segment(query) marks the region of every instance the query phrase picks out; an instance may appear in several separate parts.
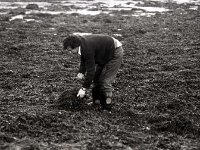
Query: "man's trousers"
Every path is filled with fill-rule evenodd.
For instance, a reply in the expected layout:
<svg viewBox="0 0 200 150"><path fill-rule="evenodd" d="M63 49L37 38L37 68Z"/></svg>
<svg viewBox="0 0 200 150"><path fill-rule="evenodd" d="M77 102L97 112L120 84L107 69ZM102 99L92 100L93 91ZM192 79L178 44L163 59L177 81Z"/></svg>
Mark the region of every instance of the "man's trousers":
<svg viewBox="0 0 200 150"><path fill-rule="evenodd" d="M94 83L93 90L99 89L105 96L106 97L112 97L113 87L112 89L112 84L114 81L116 77L116 75L121 65L123 56L123 48L121 47L119 47L115 49L114 53L114 57L109 62L104 65L97 65L96 68L94 80Z"/></svg>

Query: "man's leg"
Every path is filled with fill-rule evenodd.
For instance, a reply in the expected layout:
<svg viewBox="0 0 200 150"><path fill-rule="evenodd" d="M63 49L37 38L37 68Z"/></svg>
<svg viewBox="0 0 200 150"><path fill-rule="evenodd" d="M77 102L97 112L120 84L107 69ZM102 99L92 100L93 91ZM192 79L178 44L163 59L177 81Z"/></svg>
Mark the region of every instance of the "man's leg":
<svg viewBox="0 0 200 150"><path fill-rule="evenodd" d="M102 92L103 91L105 99L104 103L105 107L108 106L110 106L112 102L112 90L113 92L112 84L121 65L123 56L123 51L122 47L120 47L115 50L115 51L113 59L106 64L103 69L100 76L99 81L101 88ZM105 109L107 109L106 107Z"/></svg>
<svg viewBox="0 0 200 150"><path fill-rule="evenodd" d="M93 99L93 103L96 104L100 103L101 101L101 94L99 80L101 73L103 69L103 66L97 65L96 68L95 74L93 82L92 95Z"/></svg>

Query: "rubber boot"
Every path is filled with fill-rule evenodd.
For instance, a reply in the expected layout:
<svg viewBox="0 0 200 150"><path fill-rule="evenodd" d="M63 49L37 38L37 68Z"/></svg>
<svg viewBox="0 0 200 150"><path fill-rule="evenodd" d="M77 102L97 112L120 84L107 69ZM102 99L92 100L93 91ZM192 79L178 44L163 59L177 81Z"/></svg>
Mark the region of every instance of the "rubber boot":
<svg viewBox="0 0 200 150"><path fill-rule="evenodd" d="M97 104L96 105L100 104L101 99L100 94L100 89L98 87L94 87L93 89L92 87L92 92L93 104Z"/></svg>
<svg viewBox="0 0 200 150"><path fill-rule="evenodd" d="M103 92L101 92L101 103L103 110L111 111L112 107L112 98L111 97L107 97L105 93Z"/></svg>

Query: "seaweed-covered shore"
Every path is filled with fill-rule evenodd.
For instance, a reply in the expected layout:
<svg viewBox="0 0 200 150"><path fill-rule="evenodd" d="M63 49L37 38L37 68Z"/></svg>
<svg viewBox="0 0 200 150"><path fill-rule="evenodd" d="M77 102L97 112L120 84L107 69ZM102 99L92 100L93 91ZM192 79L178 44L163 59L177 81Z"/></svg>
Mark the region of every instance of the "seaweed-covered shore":
<svg viewBox="0 0 200 150"><path fill-rule="evenodd" d="M0 113L0 149L5 150L13 149L20 150L37 149L35 150L56 149L124 149L128 150L135 149L142 150L146 149L155 150L167 149L174 150L196 150L200 149L200 60L200 9L190 9L191 4L170 4L171 11L164 12L149 16L134 16L128 11L117 11L113 15L105 14L96 15L62 14L55 15L43 13L36 13L24 14L22 9L9 10L10 14L0 14ZM68 95L66 97L67 102L74 100L74 89L81 87L81 82L75 79L78 69L79 58L62 49L62 41L68 34L77 33L100 33L112 35L122 41L125 51L123 63L114 85L115 89L114 96L115 105L111 114L102 112L87 105L87 100L81 102L82 106L77 109L69 109L53 107L58 102L58 98L63 91L67 91ZM23 14L23 18L11 20L12 16Z"/></svg>

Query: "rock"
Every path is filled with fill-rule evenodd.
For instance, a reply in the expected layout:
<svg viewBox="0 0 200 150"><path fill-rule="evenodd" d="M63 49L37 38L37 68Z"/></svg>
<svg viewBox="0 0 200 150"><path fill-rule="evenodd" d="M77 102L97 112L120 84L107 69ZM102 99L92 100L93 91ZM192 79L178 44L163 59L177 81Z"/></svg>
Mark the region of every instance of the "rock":
<svg viewBox="0 0 200 150"><path fill-rule="evenodd" d="M9 16L3 15L0 16L0 21L9 21ZM1 27L0 27L1 28ZM0 29L1 30L1 29Z"/></svg>
<svg viewBox="0 0 200 150"><path fill-rule="evenodd" d="M177 15L183 15L188 13L184 10L185 9L180 8L178 8L174 10L174 14Z"/></svg>
<svg viewBox="0 0 200 150"><path fill-rule="evenodd" d="M104 21L106 23L112 23L112 20L108 18L105 18Z"/></svg>
<svg viewBox="0 0 200 150"><path fill-rule="evenodd" d="M26 7L26 9L37 10L39 9L39 6L36 4L28 4Z"/></svg>
<svg viewBox="0 0 200 150"><path fill-rule="evenodd" d="M25 11L26 13L25 9L21 8L17 8L12 10L7 14L18 15L25 15Z"/></svg>
<svg viewBox="0 0 200 150"><path fill-rule="evenodd" d="M83 109L83 104L82 104L84 100L79 98L77 98L78 89L74 88L76 89L67 90L62 93L59 97L57 101L55 102L55 106L60 109L69 110L79 110Z"/></svg>
<svg viewBox="0 0 200 150"><path fill-rule="evenodd" d="M7 143L11 143L15 141L15 138L9 136L4 134L5 133L0 133L0 143L5 143L5 142Z"/></svg>

